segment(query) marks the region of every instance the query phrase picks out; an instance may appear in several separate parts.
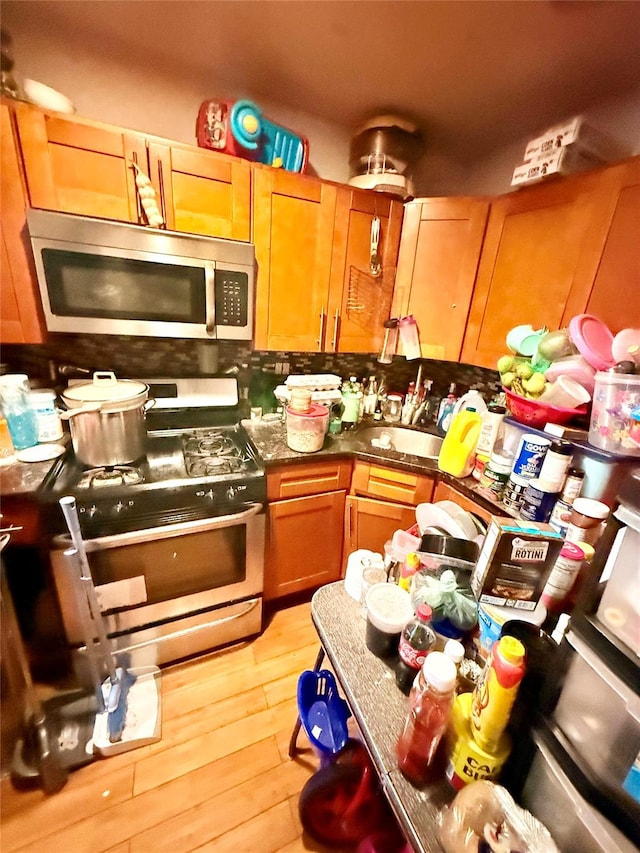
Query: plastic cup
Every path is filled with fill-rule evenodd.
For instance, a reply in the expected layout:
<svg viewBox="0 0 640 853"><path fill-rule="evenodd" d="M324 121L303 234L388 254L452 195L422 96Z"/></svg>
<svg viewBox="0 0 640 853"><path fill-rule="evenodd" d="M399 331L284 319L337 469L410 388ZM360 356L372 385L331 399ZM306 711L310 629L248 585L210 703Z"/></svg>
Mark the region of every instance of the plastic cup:
<svg viewBox="0 0 640 853"><path fill-rule="evenodd" d="M580 383L568 376L560 375L545 391L538 399L542 402L546 404L561 408L576 408L585 403L589 402L591 398L590 394Z"/></svg>

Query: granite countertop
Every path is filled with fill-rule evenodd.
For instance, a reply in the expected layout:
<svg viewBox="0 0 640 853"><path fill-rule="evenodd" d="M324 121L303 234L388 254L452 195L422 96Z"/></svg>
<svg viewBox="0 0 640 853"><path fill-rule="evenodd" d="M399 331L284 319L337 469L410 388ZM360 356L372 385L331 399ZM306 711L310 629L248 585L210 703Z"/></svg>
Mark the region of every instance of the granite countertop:
<svg viewBox="0 0 640 853"><path fill-rule="evenodd" d="M34 494L40 486L51 469L56 463L59 457L54 459L40 462L24 462L17 460L0 466L0 493L3 497L18 496L26 496ZM54 443L66 446L70 440L67 433L63 438Z"/></svg>
<svg viewBox="0 0 640 853"><path fill-rule="evenodd" d="M517 516L513 512L504 506L485 497L478 491L478 483L473 477L457 478L438 469L437 460L374 447L358 438L358 430L338 435L326 435L322 449L313 453L303 453L289 449L287 444L286 425L279 420L266 419L248 420L241 421L262 459L267 470L279 465L314 461L318 461L324 458L343 457L362 460L418 474L436 476L439 480L452 486L492 514Z"/></svg>

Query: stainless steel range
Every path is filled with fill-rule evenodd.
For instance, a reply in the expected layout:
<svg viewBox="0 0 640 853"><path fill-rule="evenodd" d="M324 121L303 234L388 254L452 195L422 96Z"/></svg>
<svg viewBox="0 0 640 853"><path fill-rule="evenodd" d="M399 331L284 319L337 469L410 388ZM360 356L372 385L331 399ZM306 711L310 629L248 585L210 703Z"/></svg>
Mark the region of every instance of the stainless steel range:
<svg viewBox="0 0 640 853"><path fill-rule="evenodd" d="M73 560L64 555L70 544L58 500L65 495L75 496L83 536L101 607L114 649L129 653L131 665L162 664L203 652L261 631L265 524L266 480L261 460L239 420L237 379L226 378L147 380L155 406L147 412L146 454L132 464L96 469L82 465L70 450L51 471L38 494L41 501L51 504L52 568L67 638L74 648L82 642L82 613L72 584Z"/></svg>

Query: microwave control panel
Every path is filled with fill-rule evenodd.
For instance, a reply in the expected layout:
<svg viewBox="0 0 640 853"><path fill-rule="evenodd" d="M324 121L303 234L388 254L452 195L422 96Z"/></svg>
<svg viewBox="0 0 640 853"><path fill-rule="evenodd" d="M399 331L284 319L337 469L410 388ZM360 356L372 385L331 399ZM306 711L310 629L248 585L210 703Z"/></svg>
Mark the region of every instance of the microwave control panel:
<svg viewBox="0 0 640 853"><path fill-rule="evenodd" d="M248 322L248 273L222 270L215 270L215 303L216 325L245 327Z"/></svg>

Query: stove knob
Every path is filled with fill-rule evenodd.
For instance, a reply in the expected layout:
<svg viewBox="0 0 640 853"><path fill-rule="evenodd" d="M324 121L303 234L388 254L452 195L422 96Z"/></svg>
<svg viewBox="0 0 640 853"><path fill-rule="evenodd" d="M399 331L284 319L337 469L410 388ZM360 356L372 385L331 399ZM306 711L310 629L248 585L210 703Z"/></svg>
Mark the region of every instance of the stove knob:
<svg viewBox="0 0 640 853"><path fill-rule="evenodd" d="M236 494L236 490L233 486L229 486L226 492L226 495L229 500L233 500L235 498Z"/></svg>
<svg viewBox="0 0 640 853"><path fill-rule="evenodd" d="M97 505L93 505L87 509L87 512L90 518L94 518L93 517L98 511Z"/></svg>
<svg viewBox="0 0 640 853"><path fill-rule="evenodd" d="M123 501L118 501L118 503L114 505L114 509L116 513L117 514L118 514L123 510L125 505L121 502Z"/></svg>

